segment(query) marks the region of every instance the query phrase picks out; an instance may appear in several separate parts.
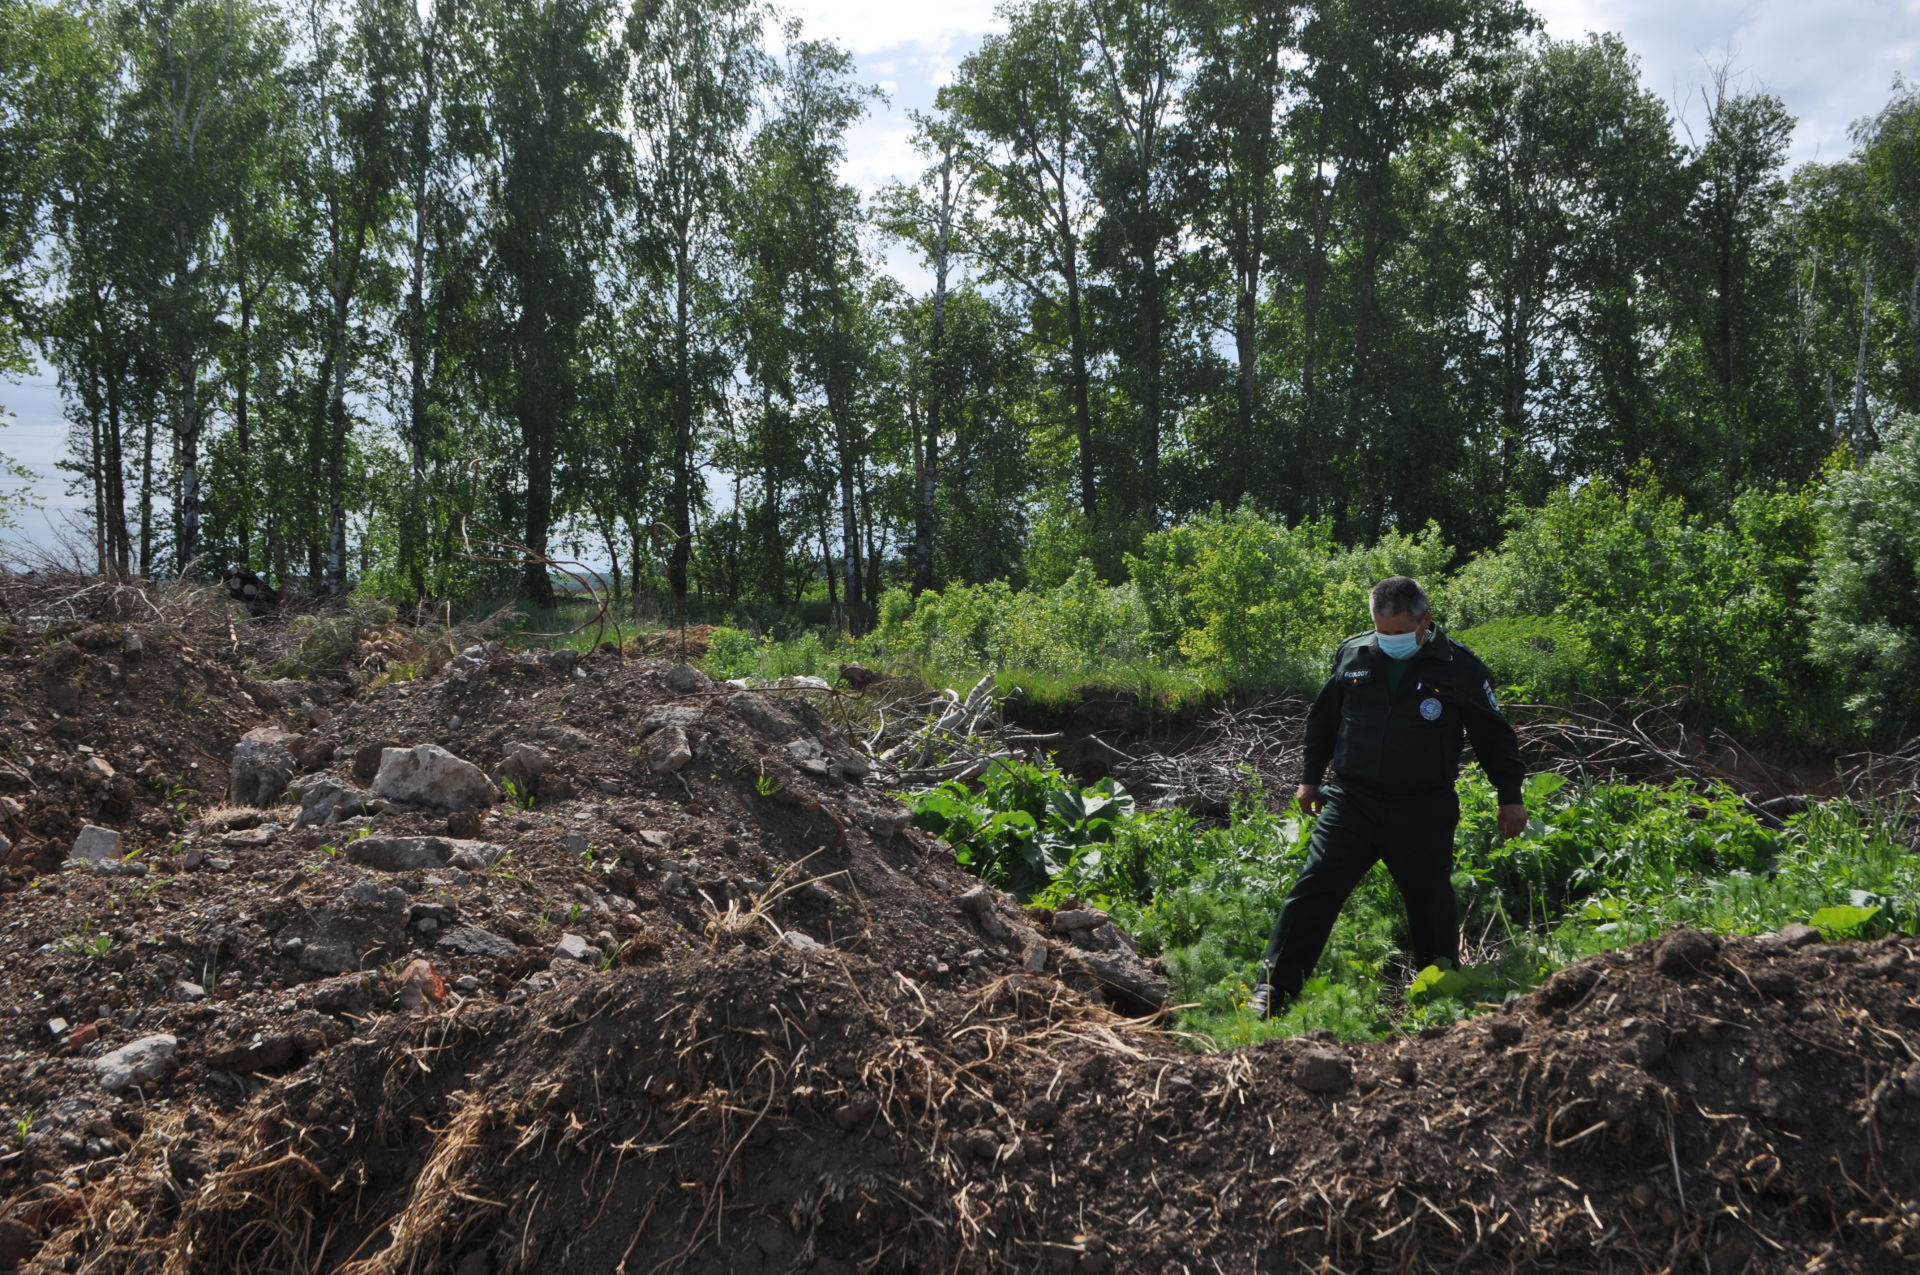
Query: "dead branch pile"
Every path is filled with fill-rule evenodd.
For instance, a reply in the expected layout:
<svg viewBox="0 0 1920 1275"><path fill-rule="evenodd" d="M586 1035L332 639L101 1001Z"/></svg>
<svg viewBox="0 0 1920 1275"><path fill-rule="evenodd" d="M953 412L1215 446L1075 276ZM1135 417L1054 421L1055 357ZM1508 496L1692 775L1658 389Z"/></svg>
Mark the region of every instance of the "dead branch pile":
<svg viewBox="0 0 1920 1275"><path fill-rule="evenodd" d="M1114 775L1140 800L1162 806L1179 806L1199 814L1225 815L1236 800L1255 788L1281 804L1290 797L1299 777L1305 702L1297 698L1274 698L1246 707L1224 706L1205 719L1189 739L1167 750L1141 752L1114 767Z"/></svg>

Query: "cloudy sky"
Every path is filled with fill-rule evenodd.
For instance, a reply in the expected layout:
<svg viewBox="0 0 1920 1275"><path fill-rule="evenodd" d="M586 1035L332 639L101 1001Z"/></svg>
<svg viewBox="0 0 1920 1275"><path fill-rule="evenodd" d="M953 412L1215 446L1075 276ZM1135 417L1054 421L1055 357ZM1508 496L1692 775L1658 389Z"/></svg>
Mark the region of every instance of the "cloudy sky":
<svg viewBox="0 0 1920 1275"><path fill-rule="evenodd" d="M1799 119L1791 160L1835 159L1848 153L1848 126L1884 106L1896 73L1920 79L1920 0L1686 0L1536 0L1534 6L1555 38L1575 38L1593 30L1617 31L1641 61L1643 81L1684 119L1699 120L1699 90L1711 68L1729 61L1739 84L1775 92ZM905 0L785 0L809 35L836 40L856 54L863 79L880 87L889 98L850 134L845 178L869 193L890 179L911 177L923 164L912 148L910 111L930 109L938 87L985 34L1000 28L993 0L954 0L922 6ZM62 454L65 432L57 389L44 369L15 384L0 382L0 404L14 415L0 427L0 450L38 473L35 494L47 508L27 515L18 532L0 532L0 553L26 539L45 544L59 525L71 522L79 502L65 495L52 467Z"/></svg>

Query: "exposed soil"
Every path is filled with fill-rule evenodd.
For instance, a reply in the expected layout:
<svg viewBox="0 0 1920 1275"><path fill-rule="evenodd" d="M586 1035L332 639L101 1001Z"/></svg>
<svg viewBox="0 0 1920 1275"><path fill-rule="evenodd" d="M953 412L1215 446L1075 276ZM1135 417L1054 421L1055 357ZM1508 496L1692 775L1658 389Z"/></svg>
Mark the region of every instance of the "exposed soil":
<svg viewBox="0 0 1920 1275"><path fill-rule="evenodd" d="M1904 1271L1920 1256L1920 948L1911 940L1830 946L1810 932L1727 941L1687 933L1573 966L1501 1013L1427 1036L1356 1047L1312 1038L1206 1055L1144 1016L1152 976L1085 913L1026 912L973 886L943 845L913 830L806 696L735 691L663 661L477 652L415 682L368 689L250 682L230 650L169 630L121 624L13 634L0 648L0 830L11 842L0 917L0 1271L739 1272L1523 1269ZM437 744L500 781L491 807L451 812L369 793L383 749ZM297 828L298 797L264 809L223 806L236 743L264 725L284 730L294 792L349 794L345 821ZM116 830L133 856L96 871L67 857L85 824ZM172 1038L131 1080L100 1060L155 1036Z"/></svg>

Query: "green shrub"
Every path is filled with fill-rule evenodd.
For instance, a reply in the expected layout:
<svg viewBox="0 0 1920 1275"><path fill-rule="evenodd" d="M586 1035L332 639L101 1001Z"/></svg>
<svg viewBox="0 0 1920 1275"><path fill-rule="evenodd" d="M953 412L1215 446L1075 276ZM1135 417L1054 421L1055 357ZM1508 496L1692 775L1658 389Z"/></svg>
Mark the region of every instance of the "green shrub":
<svg viewBox="0 0 1920 1275"><path fill-rule="evenodd" d="M834 664L834 652L818 629L805 628L782 641L770 633L756 637L745 630L717 625L709 631L707 655L701 659L701 667L712 676L723 679L746 678L759 682L771 682L794 676L828 676Z"/></svg>
<svg viewBox="0 0 1920 1275"><path fill-rule="evenodd" d="M1464 631L1483 634L1494 620L1524 626L1550 621L1556 649L1564 637L1577 664L1553 663L1540 672L1555 678L1577 678L1580 689L1603 696L1684 697L1713 720L1775 730L1806 725L1810 702L1807 645L1799 613L1807 566L1818 538L1812 492L1744 492L1726 523L1695 517L1644 471L1624 493L1598 481L1554 493L1542 507L1520 512L1499 551L1476 558L1436 591L1436 608ZM1508 635L1494 629L1492 645Z"/></svg>
<svg viewBox="0 0 1920 1275"><path fill-rule="evenodd" d="M1583 631L1550 617L1517 616L1491 620L1474 628L1453 633L1483 661L1501 686L1508 688L1509 697L1525 702L1564 702L1593 683L1590 652Z"/></svg>
<svg viewBox="0 0 1920 1275"><path fill-rule="evenodd" d="M1825 539L1816 560L1811 604L1813 653L1844 691L1847 708L1868 728L1897 728L1920 721L1920 417L1901 417L1886 432L1884 445L1858 469L1833 473L1819 507Z"/></svg>
<svg viewBox="0 0 1920 1275"><path fill-rule="evenodd" d="M1821 803L1781 828L1768 826L1738 793L1719 787L1600 784L1580 788L1553 774L1535 775L1527 787L1530 829L1517 841L1497 836L1495 793L1477 771L1462 777L1455 880L1471 962L1459 972L1411 970L1403 907L1385 870L1370 873L1350 899L1300 1000L1278 1022L1254 1023L1242 1008L1278 910L1303 864L1312 824L1295 810L1275 814L1255 792L1242 799L1226 826L1202 827L1181 811L1139 810L1108 784L1083 789L1055 770L1013 765L994 768L976 789L954 783L910 798L918 824L952 840L963 865L1041 905L1057 906L1071 896L1106 909L1134 934L1144 955L1163 957L1183 1029L1222 1045L1323 1028L1348 1039L1457 1020L1525 991L1560 965L1685 926L1734 935L1772 931L1789 922L1811 922L1834 938L1869 937L1920 927L1920 860L1906 850L1896 824L1840 803Z"/></svg>
<svg viewBox="0 0 1920 1275"><path fill-rule="evenodd" d="M1433 583L1453 554L1431 523L1417 538L1391 532L1373 546L1349 551L1336 544L1328 521L1307 522L1288 528L1243 507L1230 513L1216 509L1212 514L1145 538L1139 553L1127 559L1145 616L1146 641L1161 656L1185 658L1199 672L1238 686L1318 687L1332 649L1345 637L1370 627L1366 590L1387 575L1408 574Z"/></svg>
<svg viewBox="0 0 1920 1275"><path fill-rule="evenodd" d="M1145 658L1144 619L1134 587L1105 585L1089 563L1083 560L1060 585L1045 591L1016 591L1003 581L925 591L916 598L897 590L884 594L878 606L875 629L861 644L877 656L919 665L935 679L1011 669L1094 678L1101 670L1126 666Z"/></svg>
<svg viewBox="0 0 1920 1275"><path fill-rule="evenodd" d="M1123 788L1107 779L1084 789L1066 779L1058 770L1002 759L987 767L978 792L956 781L908 796L914 824L945 839L954 846L958 862L986 881L1026 899L1041 891L1077 857L1091 854L1097 864L1098 852L1091 849L1111 841L1115 827L1133 813L1133 801Z"/></svg>

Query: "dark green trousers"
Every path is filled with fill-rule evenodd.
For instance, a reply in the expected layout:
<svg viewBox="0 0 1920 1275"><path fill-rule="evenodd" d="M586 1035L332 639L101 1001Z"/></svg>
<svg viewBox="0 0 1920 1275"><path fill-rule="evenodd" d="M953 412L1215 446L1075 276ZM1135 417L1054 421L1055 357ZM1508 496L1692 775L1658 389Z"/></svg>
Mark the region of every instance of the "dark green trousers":
<svg viewBox="0 0 1920 1275"><path fill-rule="evenodd" d="M1456 899L1451 884L1454 833L1459 817L1458 799L1452 788L1411 794L1379 794L1333 783L1321 789L1325 803L1311 834L1306 865L1282 906L1262 966L1263 979L1284 993L1298 993L1321 955L1341 907L1374 863L1384 861L1403 899L1411 932L1415 968L1423 968L1441 958L1457 962L1460 942Z"/></svg>

